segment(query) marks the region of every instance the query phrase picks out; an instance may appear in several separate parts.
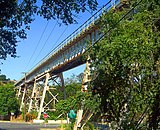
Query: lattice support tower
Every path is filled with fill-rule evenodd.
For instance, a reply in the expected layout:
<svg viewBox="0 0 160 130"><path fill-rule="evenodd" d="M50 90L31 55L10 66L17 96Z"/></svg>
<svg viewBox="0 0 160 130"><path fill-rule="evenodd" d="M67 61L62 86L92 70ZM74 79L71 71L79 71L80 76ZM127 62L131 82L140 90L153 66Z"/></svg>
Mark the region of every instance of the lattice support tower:
<svg viewBox="0 0 160 130"><path fill-rule="evenodd" d="M53 85L54 84L50 85L50 81L59 85L62 89L63 92L64 90L64 98L66 98L65 90L64 85L64 81L62 73L61 73L57 75L52 75L48 73L46 73L46 74L35 79L31 96L30 95L30 100L29 105L28 112L31 112L33 110L38 112L38 116L37 119L40 119L42 113L48 111L55 111L55 105L58 100L57 98L58 94L53 94L53 92L55 88ZM57 79L60 79L60 83L57 82Z"/></svg>
<svg viewBox="0 0 160 130"><path fill-rule="evenodd" d="M88 56L86 63L86 67L84 71L84 76L82 82L82 86L81 91L84 92L88 92L88 87L90 83L91 79L91 75L90 70L91 72L90 67L90 56ZM77 111L77 117L76 122L74 126L74 130L77 130L77 127L81 127L81 123L84 109L83 111L83 107L85 106L81 106L81 109Z"/></svg>

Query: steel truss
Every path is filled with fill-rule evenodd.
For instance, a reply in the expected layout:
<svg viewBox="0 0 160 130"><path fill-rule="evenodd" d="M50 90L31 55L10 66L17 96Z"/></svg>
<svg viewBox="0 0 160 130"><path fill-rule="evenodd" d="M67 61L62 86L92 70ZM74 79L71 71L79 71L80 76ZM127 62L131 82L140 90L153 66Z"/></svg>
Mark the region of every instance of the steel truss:
<svg viewBox="0 0 160 130"><path fill-rule="evenodd" d="M43 75L35 78L34 82L30 83L31 84L26 84L26 87L24 86L19 87L18 93L17 95L19 99L21 99L20 111L22 111L25 107L27 110L29 114L32 111L37 111L38 113L37 119L40 119L42 113L44 112L51 111L55 111L55 105L58 101L57 97L58 95L58 93L55 94L53 93L56 88L57 85L61 87L61 89L64 93L64 98L66 98L65 90L64 85L64 81L62 73L56 75L52 75L49 73L47 73Z"/></svg>

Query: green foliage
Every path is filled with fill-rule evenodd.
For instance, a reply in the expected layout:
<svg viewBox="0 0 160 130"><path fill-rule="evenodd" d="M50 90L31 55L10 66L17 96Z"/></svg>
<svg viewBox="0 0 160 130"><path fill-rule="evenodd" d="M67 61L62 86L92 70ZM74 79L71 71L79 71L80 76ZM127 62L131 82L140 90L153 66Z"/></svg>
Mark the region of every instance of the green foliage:
<svg viewBox="0 0 160 130"><path fill-rule="evenodd" d="M74 96L77 92L78 91L82 90L81 89L81 84L77 83L70 83L72 84L67 84L65 87L67 97Z"/></svg>
<svg viewBox="0 0 160 130"><path fill-rule="evenodd" d="M73 74L72 74L70 78L65 79L65 85L76 84L81 84L83 79L83 73L81 73L77 75Z"/></svg>
<svg viewBox="0 0 160 130"><path fill-rule="evenodd" d="M26 113L26 121L29 121L37 118L38 114L38 112L36 111L31 111L30 113ZM23 116L24 118L24 111L22 111Z"/></svg>
<svg viewBox="0 0 160 130"><path fill-rule="evenodd" d="M6 85L1 85L0 88L0 115L7 115L11 113L12 112L16 113L15 114L17 113L19 108L19 104L17 99L15 95L14 86L13 84L4 84Z"/></svg>
<svg viewBox="0 0 160 130"><path fill-rule="evenodd" d="M0 75L0 81L6 81L6 75Z"/></svg>
<svg viewBox="0 0 160 130"><path fill-rule="evenodd" d="M102 18L101 22L103 29L103 33L107 33L106 37L93 47L90 54L92 61L91 67L93 67L92 74L92 78L94 79L92 83L94 90L101 98L101 109L104 113L108 115L109 119L113 126L113 129L147 129L151 128L156 129L158 128L158 123L160 120L160 113L158 112L160 109L160 105L157 101L160 99L159 95L160 89L159 85L160 79L159 74L159 58L160 40L159 36L160 32L159 24L160 8L160 4L156 1L143 1L133 10L120 22L119 21L127 12L130 8L125 9L120 12L114 12L110 11L107 15ZM131 0L129 7L135 6L135 0ZM94 75L98 75L96 79Z"/></svg>
<svg viewBox="0 0 160 130"><path fill-rule="evenodd" d="M63 128L66 130L73 130L74 126L74 125L73 121L72 123L63 125L63 126L60 127Z"/></svg>
<svg viewBox="0 0 160 130"><path fill-rule="evenodd" d="M86 130L95 130L94 125L92 123L88 122L87 123L84 127L83 129Z"/></svg>
<svg viewBox="0 0 160 130"><path fill-rule="evenodd" d="M59 113L55 112L48 112L46 113L50 116L46 119L51 120L57 120L57 118L59 115ZM64 115L63 116L65 119ZM42 118L43 120L43 117ZM61 118L61 117L60 116L60 118Z"/></svg>
<svg viewBox="0 0 160 130"><path fill-rule="evenodd" d="M5 82L10 81L9 77L7 80L6 75L1 74L0 77L0 82Z"/></svg>
<svg viewBox="0 0 160 130"><path fill-rule="evenodd" d="M76 111L81 108L82 104L84 106L84 110L89 110L93 112L99 111L98 110L98 109L100 101L98 96L96 95L94 96L90 93L86 93L79 91L73 96L69 96L71 97L67 98L67 100L60 100L56 105L57 112L60 114L63 113L66 115L70 110L74 110Z"/></svg>
<svg viewBox="0 0 160 130"><path fill-rule="evenodd" d="M73 122L69 124L62 125L61 128L64 128L66 130L73 130L74 126L74 122ZM88 122L87 123L84 127L83 129L86 130L95 130L94 125L92 123Z"/></svg>
<svg viewBox="0 0 160 130"><path fill-rule="evenodd" d="M26 30L30 30L30 23L34 21L36 15L39 15L43 17L48 20L51 19L60 19L63 23L68 24L74 23L76 22L75 18L77 14L81 12L85 12L88 9L92 11L96 9L97 4L97 0L74 0L70 1L66 0L61 1L57 0L56 1L50 0L41 0L40 2L37 0L25 0L21 1L13 0L4 0L0 1L0 10L1 8L0 15L0 41L1 45L0 50L0 59L6 59L8 54L12 57L16 57L16 48L18 40L16 39L23 39L27 38Z"/></svg>
<svg viewBox="0 0 160 130"><path fill-rule="evenodd" d="M80 106L79 107L80 103L79 105L80 101L79 103L76 98L74 97L76 96L72 96L70 97L65 100L60 100L56 105L56 109L59 114L64 113L65 115L72 109L76 111Z"/></svg>

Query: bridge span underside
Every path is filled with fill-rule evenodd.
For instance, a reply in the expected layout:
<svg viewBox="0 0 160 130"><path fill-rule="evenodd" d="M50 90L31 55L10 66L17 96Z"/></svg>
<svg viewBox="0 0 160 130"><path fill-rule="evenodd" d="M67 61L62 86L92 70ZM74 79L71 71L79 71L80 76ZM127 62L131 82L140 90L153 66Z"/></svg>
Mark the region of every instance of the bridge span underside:
<svg viewBox="0 0 160 130"><path fill-rule="evenodd" d="M63 64L56 67L55 69L51 70L51 73L50 71L51 75L56 75L65 71L72 69L85 63L86 63L86 59L85 61L82 56L78 56L80 57L76 57L76 59L74 59L69 62L67 62Z"/></svg>

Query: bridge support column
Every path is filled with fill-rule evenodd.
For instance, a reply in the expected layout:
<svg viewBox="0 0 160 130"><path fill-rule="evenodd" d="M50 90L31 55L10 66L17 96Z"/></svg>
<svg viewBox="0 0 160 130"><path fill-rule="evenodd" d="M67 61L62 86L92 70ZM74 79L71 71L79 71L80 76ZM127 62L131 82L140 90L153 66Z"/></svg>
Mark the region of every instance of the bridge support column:
<svg viewBox="0 0 160 130"><path fill-rule="evenodd" d="M26 95L26 87L24 87L23 92L23 94L20 107L20 111L22 111L22 109L24 106L24 99Z"/></svg>
<svg viewBox="0 0 160 130"><path fill-rule="evenodd" d="M28 104L29 105L28 112L35 111L39 112L38 113L38 115L37 119L40 119L41 115L42 112L51 111L55 111L55 103L58 102L57 98L58 94L54 93L54 89L57 89L54 87L54 83L56 83L62 88L63 85L64 87L63 75L61 74L56 75L52 75L48 73L45 74L40 76L35 77L34 85L31 90L33 92L30 95L30 100ZM55 81L58 79L60 79L60 81Z"/></svg>
<svg viewBox="0 0 160 130"><path fill-rule="evenodd" d="M61 81L61 85L64 96L64 99L66 99L66 93L65 89L64 82L63 74L61 72L59 75Z"/></svg>
<svg viewBox="0 0 160 130"><path fill-rule="evenodd" d="M32 108L32 104L35 93L36 89L36 81L35 79L33 89L30 101L29 105L28 112L30 112Z"/></svg>
<svg viewBox="0 0 160 130"><path fill-rule="evenodd" d="M48 86L48 82L50 75L48 72L46 75L44 87L42 96L40 104L40 107L38 115L38 119L40 119L41 114L44 110L43 106L46 93L47 88Z"/></svg>
<svg viewBox="0 0 160 130"><path fill-rule="evenodd" d="M17 95L19 99L21 92L21 87L20 85L18 92L18 95Z"/></svg>
<svg viewBox="0 0 160 130"><path fill-rule="evenodd" d="M89 62L90 58L89 56L86 63L86 69L85 67L84 75L82 83L82 87L81 91L83 92L87 92L88 90L88 86L91 79L90 74L90 66L89 68L90 64Z"/></svg>
<svg viewBox="0 0 160 130"><path fill-rule="evenodd" d="M86 63L86 67L84 72L84 76L82 82L82 86L81 91L84 92L88 92L88 87L90 83L91 78L90 75L90 62L89 64L90 60L90 58L89 55ZM77 130L78 127L81 127L83 113L84 111L83 110L84 106L82 105L80 110L77 111L77 116L76 121L74 126L74 130Z"/></svg>

